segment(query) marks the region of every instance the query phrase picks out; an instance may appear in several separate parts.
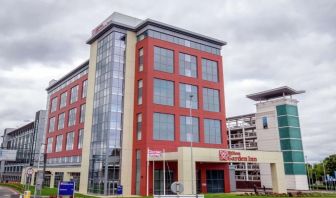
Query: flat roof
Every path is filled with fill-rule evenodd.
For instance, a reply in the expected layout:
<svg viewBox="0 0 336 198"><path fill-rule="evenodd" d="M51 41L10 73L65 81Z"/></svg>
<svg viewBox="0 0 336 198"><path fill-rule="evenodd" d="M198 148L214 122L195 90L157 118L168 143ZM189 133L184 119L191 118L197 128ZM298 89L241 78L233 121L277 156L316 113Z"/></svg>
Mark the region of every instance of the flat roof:
<svg viewBox="0 0 336 198"><path fill-rule="evenodd" d="M306 92L303 90L296 90L287 86L283 86L281 87L280 87L256 93L247 95L246 97L252 100L257 101L267 100L281 97L286 96L300 94Z"/></svg>
<svg viewBox="0 0 336 198"><path fill-rule="evenodd" d="M113 14L106 19L93 30L92 33L91 38L87 41L87 45L92 43L98 38L106 32L113 27L117 27L128 30L135 31L135 32L140 30L144 27L148 25L152 25L160 28L172 31L189 36L212 43L222 46L227 44L227 42L213 38L194 32L174 26L154 20L153 20L149 18L145 20L143 20L133 17L116 12L113 13Z"/></svg>
<svg viewBox="0 0 336 198"><path fill-rule="evenodd" d="M49 91L56 87L68 78L70 77L80 70L85 67L88 67L89 63L89 60L87 60L81 64L71 71L62 77L54 83L50 85L45 89L48 91Z"/></svg>
<svg viewBox="0 0 336 198"><path fill-rule="evenodd" d="M255 113L252 113L248 114L240 115L229 117L226 118L227 121L232 120L236 120L244 118L248 118L255 117Z"/></svg>

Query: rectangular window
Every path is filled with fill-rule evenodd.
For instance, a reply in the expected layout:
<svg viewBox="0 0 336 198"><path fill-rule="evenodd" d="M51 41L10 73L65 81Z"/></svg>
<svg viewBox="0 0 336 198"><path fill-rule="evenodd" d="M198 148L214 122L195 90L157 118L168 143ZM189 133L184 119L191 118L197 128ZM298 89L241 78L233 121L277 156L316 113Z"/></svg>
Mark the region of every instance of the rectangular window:
<svg viewBox="0 0 336 198"><path fill-rule="evenodd" d="M192 107L192 109L198 109L198 91L197 86L195 86L187 84L182 84L182 82L179 86L180 90L180 107L188 108ZM192 97L192 98L190 97L191 95Z"/></svg>
<svg viewBox="0 0 336 198"><path fill-rule="evenodd" d="M77 101L78 97L78 90L79 86L78 85L76 86L71 89L70 104L71 104Z"/></svg>
<svg viewBox="0 0 336 198"><path fill-rule="evenodd" d="M268 124L267 117L265 116L261 118L263 119L262 120L263 128L266 129L268 128Z"/></svg>
<svg viewBox="0 0 336 198"><path fill-rule="evenodd" d="M154 79L154 102L155 104L159 104L173 106L174 104L174 83L171 81L156 79Z"/></svg>
<svg viewBox="0 0 336 198"><path fill-rule="evenodd" d="M78 149L81 149L83 144L83 137L84 129L80 129L79 131L78 138Z"/></svg>
<svg viewBox="0 0 336 198"><path fill-rule="evenodd" d="M59 115L58 120L58 130L65 128L64 127L65 113L63 113Z"/></svg>
<svg viewBox="0 0 336 198"><path fill-rule="evenodd" d="M52 99L51 102L51 108L50 112L52 112L56 111L57 107L57 97L56 97Z"/></svg>
<svg viewBox="0 0 336 198"><path fill-rule="evenodd" d="M80 123L84 123L85 119L85 114L86 106L84 103L82 106L81 104L80 111Z"/></svg>
<svg viewBox="0 0 336 198"><path fill-rule="evenodd" d="M51 117L53 118L50 118L49 123L49 132L53 132L55 128L55 117Z"/></svg>
<svg viewBox="0 0 336 198"><path fill-rule="evenodd" d="M52 151L53 138L48 138L47 143L47 153L51 153Z"/></svg>
<svg viewBox="0 0 336 198"><path fill-rule="evenodd" d="M174 115L168 114L158 113L154 113L153 124L154 125L153 128L154 128L153 133L153 139L156 140L168 140L173 141L174 139Z"/></svg>
<svg viewBox="0 0 336 198"><path fill-rule="evenodd" d="M188 141L188 142L192 141L195 142L199 142L199 119L196 117L192 117L192 119L188 116L180 116L180 141L184 141L184 142Z"/></svg>
<svg viewBox="0 0 336 198"><path fill-rule="evenodd" d="M140 187L141 171L141 152L140 150L136 150L136 194L139 195L140 195Z"/></svg>
<svg viewBox="0 0 336 198"><path fill-rule="evenodd" d="M74 132L69 132L68 134L67 132L66 146L66 150L71 150L73 149L74 139Z"/></svg>
<svg viewBox="0 0 336 198"><path fill-rule="evenodd" d="M87 94L88 81L86 80L84 81L83 82L83 86L82 84L83 88L81 89L83 89L82 94L82 98L86 98Z"/></svg>
<svg viewBox="0 0 336 198"><path fill-rule="evenodd" d="M141 105L142 103L142 98L143 92L142 94L143 90L143 82L144 81L140 80L138 82L138 105Z"/></svg>
<svg viewBox="0 0 336 198"><path fill-rule="evenodd" d="M143 71L144 63L144 51L142 47L140 50L139 48L139 70L140 72Z"/></svg>
<svg viewBox="0 0 336 198"><path fill-rule="evenodd" d="M75 125L76 121L76 108L74 108L70 110L69 113L68 126L72 126Z"/></svg>
<svg viewBox="0 0 336 198"><path fill-rule="evenodd" d="M61 94L60 107L61 108L66 106L67 94L67 92L65 92Z"/></svg>
<svg viewBox="0 0 336 198"><path fill-rule="evenodd" d="M196 56L194 56L182 53L179 53L179 71L180 75L189 76L187 77L192 77L196 78L197 76L197 65Z"/></svg>
<svg viewBox="0 0 336 198"><path fill-rule="evenodd" d="M174 60L173 51L171 50L166 49L158 47L154 47L154 69L160 71L171 73L173 73L173 65Z"/></svg>
<svg viewBox="0 0 336 198"><path fill-rule="evenodd" d="M218 67L217 62L210 60L206 59L202 59L202 79L205 80L214 82L218 82Z"/></svg>
<svg viewBox="0 0 336 198"><path fill-rule="evenodd" d="M137 140L141 140L142 138L142 115L140 112L137 116Z"/></svg>
<svg viewBox="0 0 336 198"><path fill-rule="evenodd" d="M219 91L214 89L207 88L203 88L203 106L204 110L209 111L215 112L219 112L220 111L219 96Z"/></svg>
<svg viewBox="0 0 336 198"><path fill-rule="evenodd" d="M56 138L56 147L55 152L59 152L63 149L62 148L63 135L58 135Z"/></svg>
<svg viewBox="0 0 336 198"><path fill-rule="evenodd" d="M221 124L220 120L204 119L204 129L205 143L216 144L221 144Z"/></svg>

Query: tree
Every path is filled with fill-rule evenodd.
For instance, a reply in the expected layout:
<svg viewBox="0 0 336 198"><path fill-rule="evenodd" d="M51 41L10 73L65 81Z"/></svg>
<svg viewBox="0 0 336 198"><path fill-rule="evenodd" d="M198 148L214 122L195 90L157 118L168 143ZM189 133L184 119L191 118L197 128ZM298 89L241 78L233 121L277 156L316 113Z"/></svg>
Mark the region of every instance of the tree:
<svg viewBox="0 0 336 198"><path fill-rule="evenodd" d="M326 174L328 174L332 176L336 176L334 175L334 171L336 171L336 154L332 154L334 155L331 155L323 160L325 166L326 172Z"/></svg>

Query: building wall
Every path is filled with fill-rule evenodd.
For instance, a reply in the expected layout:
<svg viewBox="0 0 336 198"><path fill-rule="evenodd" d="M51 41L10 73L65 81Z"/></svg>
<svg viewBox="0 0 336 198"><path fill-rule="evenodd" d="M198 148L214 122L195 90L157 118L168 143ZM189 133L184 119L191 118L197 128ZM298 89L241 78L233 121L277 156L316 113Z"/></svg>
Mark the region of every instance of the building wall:
<svg viewBox="0 0 336 198"><path fill-rule="evenodd" d="M88 89L86 101L86 113L85 120L83 143L82 156L82 160L80 170L81 171L80 184L79 192L85 194L87 194L88 186L89 168L90 152L91 134L93 114L93 105L94 93L95 81L96 69L97 47L97 41L96 41L90 45L90 59L88 71Z"/></svg>
<svg viewBox="0 0 336 198"><path fill-rule="evenodd" d="M125 72L125 79L127 79L125 82L124 91L125 97L124 101L123 120L123 125L122 148L122 155L123 153L121 164L123 168L121 170L121 185L123 185L124 190L124 194L131 195L132 175L132 166L129 165L133 163L132 162L133 133L134 104L134 95L135 89L134 85L135 77L135 55L136 37L135 33L129 31L127 32L126 49Z"/></svg>
<svg viewBox="0 0 336 198"><path fill-rule="evenodd" d="M282 151L286 176L287 186L288 189L304 190L308 189L306 173L304 162L300 129L298 116L297 105L298 101L290 98L281 98L279 99L257 103L257 108L256 121L258 140L258 149L268 151ZM271 186L270 170L269 166L260 164L261 181L261 185L265 185L267 188ZM263 117L267 118L268 127L265 129L263 125Z"/></svg>
<svg viewBox="0 0 336 198"><path fill-rule="evenodd" d="M189 146L190 142L184 142L180 141L180 115L189 116L189 108L181 108L179 100L179 82L198 86L198 109L192 109L192 117L199 117L199 133L200 139L199 143L193 143L195 147L216 148L227 148L226 122L225 117L223 76L222 57L220 56L165 41L148 37L137 43L136 49L136 57L139 57L139 51L142 47L144 51L144 67L143 71L138 71L138 58L136 58L135 89L135 93L134 104L135 108L134 117L134 130L133 137L137 137L136 130L136 115L142 112L142 137L140 141L134 138L133 155L133 184L132 193L135 194L136 160L136 152L138 149L141 153L141 180L140 195L146 195L146 169L147 149L155 150L176 151L179 146ZM174 114L174 121L175 125L174 132L174 141L153 140L153 114L157 112L169 114ZM174 106L159 105L153 103L153 82L154 78L168 80L174 82ZM160 47L174 51L174 73L168 73L154 70L154 46ZM205 118L216 119L221 121L221 144L208 144L204 142L204 130L203 119ZM179 52L189 54L197 57L197 78L186 77L179 74ZM219 90L220 102L220 112L210 112L203 109L202 87L217 89ZM209 59L218 62L218 83L202 80L202 58ZM143 104L138 106L137 101L138 94L137 84L139 80L143 80Z"/></svg>
<svg viewBox="0 0 336 198"><path fill-rule="evenodd" d="M16 161L2 161L1 174L1 181L20 182L22 173L24 167L30 166L37 165L38 155L39 149L43 140L44 143L43 135L44 137L44 129L46 112L45 110L41 110L35 113L34 121L21 127L14 129L5 129L2 146L6 149L17 150Z"/></svg>
<svg viewBox="0 0 336 198"><path fill-rule="evenodd" d="M83 82L87 80L87 75L85 75L71 83L58 91L50 95L50 98L48 110L48 124L46 130L46 137L45 142L47 146L48 142L48 138L53 138L52 148L52 152L47 153L47 159L58 158L70 157L75 156L81 156L82 149L78 149L78 140L79 130L84 128L84 123L80 123L80 110L82 105L86 103L86 98L82 97L83 86ZM74 142L72 150L66 150L67 133L74 132ZM74 108L76 108L76 120L74 126L68 126L69 115L69 111ZM70 89L78 85L79 86L78 91L78 97L76 102L70 104L71 90ZM60 152L56 152L56 139L58 135L63 135L62 148ZM57 129L58 125L58 118L61 113L65 113L64 128L59 130ZM60 107L60 100L61 94L67 92L66 106L61 108ZM49 132L50 119L55 117L55 129L53 132ZM55 112L51 112L51 101L55 98L57 98L57 107Z"/></svg>
<svg viewBox="0 0 336 198"><path fill-rule="evenodd" d="M37 166L38 156L41 149L41 148L45 142L46 130L45 130L47 118L47 111L45 110L41 110L37 112L35 118L34 131L35 129L34 138L34 142L33 151L34 155L32 157L34 167L35 166ZM43 161L43 158L40 159ZM43 150L40 152L44 152Z"/></svg>

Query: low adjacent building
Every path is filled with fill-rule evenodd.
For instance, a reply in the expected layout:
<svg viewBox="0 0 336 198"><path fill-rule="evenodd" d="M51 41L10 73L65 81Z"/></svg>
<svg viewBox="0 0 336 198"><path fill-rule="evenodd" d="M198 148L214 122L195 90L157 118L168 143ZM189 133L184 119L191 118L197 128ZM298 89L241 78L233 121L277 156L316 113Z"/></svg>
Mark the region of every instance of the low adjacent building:
<svg viewBox="0 0 336 198"><path fill-rule="evenodd" d="M38 155L42 143L44 143L45 136L44 135L46 110L41 110L36 112L34 121L27 124L18 128L9 128L4 130L2 146L3 149L13 150L17 150L17 155L15 161L1 161L1 182L21 182L22 172L25 167L37 165Z"/></svg>
<svg viewBox="0 0 336 198"><path fill-rule="evenodd" d="M297 105L299 101L291 96L305 92L303 91L298 91L286 86L277 88L253 94L247 95L248 98L256 101L256 113L232 117L227 118L228 139L230 148L234 149L272 151L281 151L283 155L284 166L285 170L286 185L287 189L300 190L308 190L308 183L304 158L298 109ZM237 188L249 188L255 185L271 188L272 182L270 169L268 164L256 164L240 163L235 165Z"/></svg>

